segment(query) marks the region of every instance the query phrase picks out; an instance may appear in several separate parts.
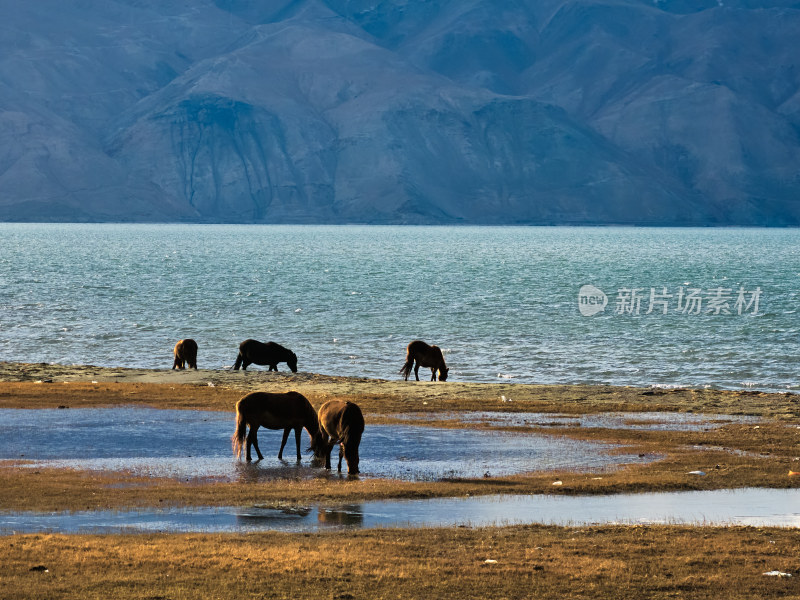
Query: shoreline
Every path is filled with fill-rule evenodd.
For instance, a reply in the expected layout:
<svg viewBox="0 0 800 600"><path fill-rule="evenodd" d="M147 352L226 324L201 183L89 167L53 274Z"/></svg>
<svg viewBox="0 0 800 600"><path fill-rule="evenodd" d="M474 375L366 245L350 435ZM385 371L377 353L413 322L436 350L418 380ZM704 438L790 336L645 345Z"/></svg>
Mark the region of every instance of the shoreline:
<svg viewBox="0 0 800 600"><path fill-rule="evenodd" d="M294 381L345 381L402 382L400 371L393 373L391 377L351 374L338 375L312 371L300 371L292 374L285 365L281 365L281 371L269 372L265 366L251 365L249 370L234 371L231 365L193 370L187 369L178 371L166 366L130 366L83 363L29 362L9 360L0 360L0 381L19 381L30 380L31 374L40 371L68 379L75 379L95 373L109 380L116 378L129 381L156 382L160 374L185 372L186 383L201 383L199 379L188 375L189 372L197 374L205 373L217 380L224 380L225 374L248 373L269 373L275 376L295 377ZM629 388L666 391L683 390L742 393L757 393L779 395L800 395L800 389L773 388L766 384L760 387L753 383L747 383L734 387L727 387L711 384L650 383L587 381L533 381L526 377L500 376L484 380L462 380L455 378L443 383L464 385L497 386L593 387L604 388ZM430 373L424 368L420 383L429 381ZM407 383L412 383L413 377Z"/></svg>
<svg viewBox="0 0 800 600"><path fill-rule="evenodd" d="M367 423L485 429L602 442L626 448L626 453L661 457L646 464L631 464L600 474L585 470L536 470L510 477L409 482L386 479L351 479L331 475L318 479L253 483L245 479L231 483L132 477L126 474L47 469L33 471L19 467L19 458L0 461L0 506L17 509L114 508L167 505L182 506L222 506L269 502L301 502L461 496L465 494L609 494L633 492L727 489L743 487L794 488L800 481L786 473L799 470L800 399L797 395L709 390L622 388L607 386L569 386L388 381L298 373L258 371L176 371L0 362L0 409L98 408L123 405L153 408L233 412L236 401L253 390L281 392L295 390L306 396L315 408L332 398L350 400L362 407ZM634 425L639 419L630 413L681 413L719 415L720 426L681 430L627 427L582 427L576 419L566 419L566 425L553 426L556 419L510 427L450 418L447 413L538 413L569 416L623 413L622 417ZM758 422L727 420L725 416L759 416ZM564 482L554 489L553 480Z"/></svg>
<svg viewBox="0 0 800 600"><path fill-rule="evenodd" d="M154 369L0 361L0 383L56 383L113 384L204 387L245 394L255 390L277 392L294 390L319 400L340 397L350 399L376 413L400 409L430 412L445 410L496 410L507 412L542 410L546 412L585 413L616 411L662 411L757 416L781 420L800 419L800 394L789 392L776 393L751 390L732 390L575 384L540 384L497 382L488 383L452 381L444 382L389 380L282 371L274 372L258 369L243 371L205 369L191 370ZM9 407L10 399L5 395L0 406ZM214 411L221 407L209 406Z"/></svg>

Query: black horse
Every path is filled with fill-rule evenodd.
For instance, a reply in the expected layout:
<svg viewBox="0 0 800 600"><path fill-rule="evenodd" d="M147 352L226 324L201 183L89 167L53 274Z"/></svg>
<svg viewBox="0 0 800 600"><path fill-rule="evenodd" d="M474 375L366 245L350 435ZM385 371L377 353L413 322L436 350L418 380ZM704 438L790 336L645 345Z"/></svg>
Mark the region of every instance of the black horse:
<svg viewBox="0 0 800 600"><path fill-rule="evenodd" d="M435 345L429 345L420 340L414 340L407 347L407 352L406 361L401 371L401 373L407 381L413 367L416 380L419 381L418 371L421 366L431 368L432 374L431 381L436 381L437 370L439 374L439 381L446 382L449 371L440 348Z"/></svg>
<svg viewBox="0 0 800 600"><path fill-rule="evenodd" d="M263 343L253 339L247 339L240 344L239 351L236 361L233 367L234 370L239 370L240 366L245 370L250 364L265 365L269 365L269 371L277 371L277 364L280 362L286 362L292 372L297 373L297 355L290 350L276 343L272 342Z"/></svg>

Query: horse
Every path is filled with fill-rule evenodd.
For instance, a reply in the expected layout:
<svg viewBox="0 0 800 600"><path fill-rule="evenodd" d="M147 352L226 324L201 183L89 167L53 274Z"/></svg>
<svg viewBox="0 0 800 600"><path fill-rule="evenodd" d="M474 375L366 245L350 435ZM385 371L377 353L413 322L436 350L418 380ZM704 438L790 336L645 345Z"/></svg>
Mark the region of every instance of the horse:
<svg viewBox="0 0 800 600"><path fill-rule="evenodd" d="M331 469L330 454L336 443L340 446L339 453L338 472L342 471L342 457L346 459L349 475L359 474L359 458L358 449L365 426L363 415L357 404L348 401L332 400L322 405L318 412L319 425L323 438L325 453L325 469Z"/></svg>
<svg viewBox="0 0 800 600"><path fill-rule="evenodd" d="M188 363L188 368L197 369L197 360L198 344L192 339L186 338L177 342L174 348L174 359L173 370L177 369L180 370L184 369Z"/></svg>
<svg viewBox="0 0 800 600"><path fill-rule="evenodd" d="M282 453L291 430L295 431L297 462L301 461L300 441L302 428L306 429L311 437L310 451L314 452L315 458L319 459L323 458L326 445L324 437L320 429L317 414L310 402L301 394L295 391L283 393L253 392L241 398L236 404L236 428L231 440L235 456L239 459L246 440L246 460L251 462L251 444L255 449L259 460L264 459L257 442L257 431L259 427L275 430L284 429L278 459L282 461Z"/></svg>
<svg viewBox="0 0 800 600"><path fill-rule="evenodd" d="M446 365L441 349L435 345L431 345L419 340L414 340L407 346L406 361L400 372L407 381L413 366L414 373L418 382L419 380L418 370L421 366L431 368L432 372L431 381L436 381L436 372L439 371L439 381L445 382L448 375L449 369Z"/></svg>
<svg viewBox="0 0 800 600"><path fill-rule="evenodd" d="M278 362L286 362L293 374L297 372L297 355L290 350L276 343L272 342L263 343L253 339L247 339L240 344L237 358L233 367L234 370L239 370L240 365L245 370L250 364L265 365L269 365L269 371L278 371L277 366Z"/></svg>

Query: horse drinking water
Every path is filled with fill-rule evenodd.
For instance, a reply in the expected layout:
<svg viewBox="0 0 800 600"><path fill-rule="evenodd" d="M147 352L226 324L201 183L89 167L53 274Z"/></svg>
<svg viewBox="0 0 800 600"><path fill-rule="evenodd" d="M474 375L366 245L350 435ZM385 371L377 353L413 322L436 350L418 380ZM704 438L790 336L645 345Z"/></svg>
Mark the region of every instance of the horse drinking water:
<svg viewBox="0 0 800 600"><path fill-rule="evenodd" d="M414 373L417 381L419 381L418 371L420 366L431 368L432 374L431 381L436 381L436 374L438 369L439 377L439 381L445 382L448 375L449 369L446 365L441 349L435 345L431 345L419 340L414 340L407 347L406 361L400 372L407 381L413 366Z"/></svg>
<svg viewBox="0 0 800 600"><path fill-rule="evenodd" d="M358 451L361 439L365 426L363 415L360 409L355 403L338 400L331 400L321 406L318 413L319 421L325 452L325 469L331 469L330 456L333 446L340 444L338 470L341 473L343 455L347 463L348 475L359 474L359 455Z"/></svg>
<svg viewBox="0 0 800 600"><path fill-rule="evenodd" d="M275 430L284 430L278 457L282 461L282 454L290 432L294 428L298 463L301 459L300 442L302 428L306 429L311 437L311 448L316 458L322 458L326 447L323 435L320 430L317 414L310 402L298 392L291 391L284 393L253 392L243 397L236 403L236 429L231 439L234 453L238 459L246 440L246 460L251 462L251 444L255 449L259 460L264 459L257 442L257 431L259 427Z"/></svg>
<svg viewBox="0 0 800 600"><path fill-rule="evenodd" d="M269 365L269 371L277 371L277 364L280 362L286 362L293 374L297 372L297 355L290 350L276 343L272 342L263 343L253 339L247 339L240 344L239 351L236 361L233 367L234 370L239 370L240 365L245 370L250 364L265 365Z"/></svg>

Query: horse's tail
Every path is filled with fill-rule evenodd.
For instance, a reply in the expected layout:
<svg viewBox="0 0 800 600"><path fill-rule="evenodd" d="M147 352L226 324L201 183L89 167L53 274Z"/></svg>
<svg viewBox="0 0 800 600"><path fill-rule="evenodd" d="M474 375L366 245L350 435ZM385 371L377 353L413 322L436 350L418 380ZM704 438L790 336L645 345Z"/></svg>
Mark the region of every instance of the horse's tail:
<svg viewBox="0 0 800 600"><path fill-rule="evenodd" d="M348 474L359 474L358 462L359 464L359 447L365 426L363 415L359 407L355 404L349 403L346 407L342 416L343 427L341 434L341 441L348 467Z"/></svg>
<svg viewBox="0 0 800 600"><path fill-rule="evenodd" d="M411 372L413 365L413 360L409 360L404 364L400 371L400 374L407 380Z"/></svg>
<svg viewBox="0 0 800 600"><path fill-rule="evenodd" d="M401 370L400 369L400 374L403 375L405 380L407 380L410 374L413 367L414 361L413 355L409 346L407 350L406 361Z"/></svg>
<svg viewBox="0 0 800 600"><path fill-rule="evenodd" d="M236 429L231 438L234 455L238 458L240 458L242 449L246 438L247 424L246 420L240 409L239 405L237 402L236 413Z"/></svg>
<svg viewBox="0 0 800 600"><path fill-rule="evenodd" d="M241 351L238 352L237 358L233 367L233 370L239 370L240 367L243 361L243 356Z"/></svg>
<svg viewBox="0 0 800 600"><path fill-rule="evenodd" d="M365 426L363 415L359 407L355 404L349 403L345 408L341 419L343 424L340 441L347 447L351 445L357 447L360 442Z"/></svg>

